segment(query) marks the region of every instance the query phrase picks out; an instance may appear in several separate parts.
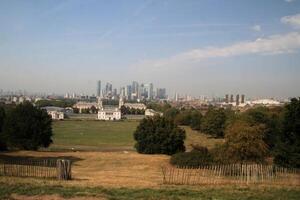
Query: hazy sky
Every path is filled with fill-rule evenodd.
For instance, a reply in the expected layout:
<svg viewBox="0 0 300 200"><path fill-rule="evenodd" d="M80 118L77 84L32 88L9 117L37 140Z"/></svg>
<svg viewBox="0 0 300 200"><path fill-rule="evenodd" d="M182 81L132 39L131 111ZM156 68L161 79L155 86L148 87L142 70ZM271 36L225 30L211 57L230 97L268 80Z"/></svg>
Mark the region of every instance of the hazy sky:
<svg viewBox="0 0 300 200"><path fill-rule="evenodd" d="M0 89L7 90L23 89L33 92L54 92L58 93L73 92L96 93L96 80L109 81L116 87L127 84L134 80L146 82L153 82L155 86L166 87L171 96L176 91L182 94L201 95L223 95L227 93L243 93L248 96L259 97L300 96L300 0L143 0L66 0L32 0L0 0Z"/></svg>

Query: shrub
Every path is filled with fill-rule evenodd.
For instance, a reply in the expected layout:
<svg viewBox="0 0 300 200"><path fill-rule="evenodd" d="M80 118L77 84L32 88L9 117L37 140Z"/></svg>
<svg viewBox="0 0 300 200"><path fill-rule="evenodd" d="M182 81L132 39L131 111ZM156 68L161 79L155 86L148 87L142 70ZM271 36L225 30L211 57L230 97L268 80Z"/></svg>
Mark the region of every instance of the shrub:
<svg viewBox="0 0 300 200"><path fill-rule="evenodd" d="M171 159L170 160L171 164L180 167L189 167L194 168L205 165L209 165L213 163L213 158L206 147L204 147L196 146L191 152L187 152L179 153L172 155Z"/></svg>
<svg viewBox="0 0 300 200"><path fill-rule="evenodd" d="M142 120L134 133L134 138L136 141L135 147L139 153L152 154L168 154L170 155L179 152L185 151L184 140L186 136L185 131L174 124L174 122L163 117L157 116L152 118L146 118Z"/></svg>

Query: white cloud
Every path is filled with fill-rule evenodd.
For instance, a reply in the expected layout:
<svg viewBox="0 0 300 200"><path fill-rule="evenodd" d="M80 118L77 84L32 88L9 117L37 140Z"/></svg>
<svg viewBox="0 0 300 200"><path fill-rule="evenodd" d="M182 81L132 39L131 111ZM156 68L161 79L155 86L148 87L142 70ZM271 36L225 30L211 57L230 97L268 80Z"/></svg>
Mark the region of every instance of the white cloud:
<svg viewBox="0 0 300 200"><path fill-rule="evenodd" d="M290 3L294 2L296 0L284 0L285 2Z"/></svg>
<svg viewBox="0 0 300 200"><path fill-rule="evenodd" d="M295 28L300 28L300 14L295 14L297 15L286 16L281 18L281 21L282 23L290 25Z"/></svg>
<svg viewBox="0 0 300 200"><path fill-rule="evenodd" d="M290 53L300 48L300 33L296 32L292 32L284 35L274 35L264 38L259 38L254 41L245 41L236 43L228 46L222 47L211 47L196 49L181 53L171 57L164 59L153 61L144 61L137 66L142 66L159 69L180 66L184 63L192 63L202 61L211 58L226 57L230 57L242 55L255 54L264 55L286 53Z"/></svg>
<svg viewBox="0 0 300 200"><path fill-rule="evenodd" d="M255 25L250 28L253 30L259 32L261 31L261 26L259 25Z"/></svg>

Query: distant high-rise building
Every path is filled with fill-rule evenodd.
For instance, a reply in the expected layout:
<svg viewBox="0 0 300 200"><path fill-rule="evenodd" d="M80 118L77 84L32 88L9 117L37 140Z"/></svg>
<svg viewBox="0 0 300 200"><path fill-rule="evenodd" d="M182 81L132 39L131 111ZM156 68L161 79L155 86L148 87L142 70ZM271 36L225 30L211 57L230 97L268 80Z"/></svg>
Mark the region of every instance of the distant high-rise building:
<svg viewBox="0 0 300 200"><path fill-rule="evenodd" d="M234 101L233 94L231 94L230 97L230 103L233 103Z"/></svg>
<svg viewBox="0 0 300 200"><path fill-rule="evenodd" d="M132 86L131 85L127 85L125 88L125 98L128 100L130 100L132 95Z"/></svg>
<svg viewBox="0 0 300 200"><path fill-rule="evenodd" d="M156 97L159 99L166 99L166 89L164 88L157 88Z"/></svg>
<svg viewBox="0 0 300 200"><path fill-rule="evenodd" d="M115 87L113 90L113 95L116 96L117 94L117 89Z"/></svg>
<svg viewBox="0 0 300 200"><path fill-rule="evenodd" d="M245 95L243 93L241 96L241 104L244 104L245 102Z"/></svg>
<svg viewBox="0 0 300 200"><path fill-rule="evenodd" d="M139 98L139 86L138 82L134 81L132 82L131 95L131 99L135 100Z"/></svg>
<svg viewBox="0 0 300 200"><path fill-rule="evenodd" d="M240 102L239 101L239 94L237 94L236 97L236 105L238 106Z"/></svg>
<svg viewBox="0 0 300 200"><path fill-rule="evenodd" d="M225 102L228 103L229 103L229 95L227 93L225 96Z"/></svg>
<svg viewBox="0 0 300 200"><path fill-rule="evenodd" d="M179 95L176 91L175 96L175 101L177 102L179 99Z"/></svg>
<svg viewBox="0 0 300 200"><path fill-rule="evenodd" d="M106 83L105 91L105 95L111 95L112 93L112 84L110 83Z"/></svg>
<svg viewBox="0 0 300 200"><path fill-rule="evenodd" d="M101 97L101 82L102 81L98 80L97 85L97 97Z"/></svg>

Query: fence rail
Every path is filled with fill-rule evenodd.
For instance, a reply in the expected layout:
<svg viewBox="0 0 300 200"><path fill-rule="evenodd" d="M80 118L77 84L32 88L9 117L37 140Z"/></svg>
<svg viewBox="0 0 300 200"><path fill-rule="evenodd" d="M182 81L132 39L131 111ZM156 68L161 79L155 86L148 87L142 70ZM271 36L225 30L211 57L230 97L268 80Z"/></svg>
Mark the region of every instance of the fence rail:
<svg viewBox="0 0 300 200"><path fill-rule="evenodd" d="M69 160L65 160L61 159L57 160L53 159L41 159L37 160L33 159L10 159L6 160L2 160L0 163L0 175L2 176L6 176L29 177L33 177L52 178L56 178L64 180L68 180L71 179L71 161Z"/></svg>
<svg viewBox="0 0 300 200"><path fill-rule="evenodd" d="M272 165L248 164L232 164L228 165L215 165L203 166L196 168L191 168L185 167L181 168L162 166L163 184L182 184L186 185L209 184L236 183L243 183L247 184L254 183L274 183L278 182L287 183L295 185L300 185L300 174L298 169L290 169L276 166Z"/></svg>

